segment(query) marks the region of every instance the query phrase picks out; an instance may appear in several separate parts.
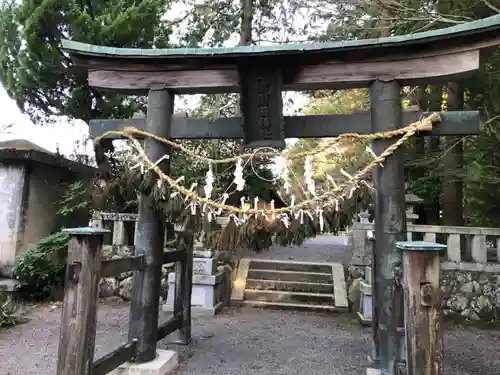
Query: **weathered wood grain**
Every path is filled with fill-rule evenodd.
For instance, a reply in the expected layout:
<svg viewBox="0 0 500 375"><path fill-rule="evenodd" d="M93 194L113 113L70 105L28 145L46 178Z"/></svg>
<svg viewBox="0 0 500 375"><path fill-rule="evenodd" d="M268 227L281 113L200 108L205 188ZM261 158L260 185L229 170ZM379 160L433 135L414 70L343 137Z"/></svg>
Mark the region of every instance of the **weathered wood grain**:
<svg viewBox="0 0 500 375"><path fill-rule="evenodd" d="M284 116L284 126L285 138L306 138L333 137L346 133L371 134L372 130L371 112L367 111L344 115ZM207 118L181 118L174 116L172 120L171 139L244 139L243 122L241 117L213 119ZM457 112L441 112L442 121L434 126L430 133L422 133L422 136L429 135L439 136L444 135L471 135L478 134L480 130L480 120L479 111L459 111ZM109 131L122 130L127 127L134 127L140 130L146 130L146 120L139 118L132 119L99 119L91 120L89 128L91 138L94 139ZM426 114L416 110L411 110L403 112L403 124L407 125L416 121ZM107 134L107 138L117 139L121 136Z"/></svg>
<svg viewBox="0 0 500 375"><path fill-rule="evenodd" d="M431 252L403 251L403 285L405 297L405 323L407 346L407 375L443 375L442 358L443 351L442 342L441 328L439 271L440 263L439 251Z"/></svg>
<svg viewBox="0 0 500 375"><path fill-rule="evenodd" d="M391 77L397 80L403 85L414 85L436 81L449 81L466 77L479 68L479 50L468 50L464 51L436 51L423 57L418 54L409 55L389 55L377 59L357 61L329 61L321 64L296 66L292 64L288 67L299 72L284 74L283 89L291 91L368 87L373 81L381 77ZM109 59L108 67L93 68L91 63L86 63L89 67L88 76L89 85L99 89L142 94L151 88L164 88L180 94L212 93L217 92L239 92L238 74L236 66L219 69L177 70L169 70L168 65L158 60L151 62L146 70L142 63L138 67L133 63L119 64ZM100 59L96 57L88 61Z"/></svg>
<svg viewBox="0 0 500 375"><path fill-rule="evenodd" d="M57 375L91 375L95 344L97 307L103 236L108 230L90 229L92 230L65 230L70 236L67 261L69 265L76 265L79 270L78 276L74 278L73 268L68 266L66 272L64 299L62 310L61 327L59 343L57 370Z"/></svg>
<svg viewBox="0 0 500 375"><path fill-rule="evenodd" d="M102 261L101 268L101 277L108 277L117 276L125 272L142 270L144 267L145 259L143 255L135 256L117 259L107 260Z"/></svg>
<svg viewBox="0 0 500 375"><path fill-rule="evenodd" d="M172 318L165 322L160 325L159 324L157 335L157 340L160 341L173 332L181 328L182 324L182 316L183 315L179 314L178 315L174 315Z"/></svg>
<svg viewBox="0 0 500 375"><path fill-rule="evenodd" d="M192 232L187 231L178 233L178 249L185 252L185 256L184 261L176 262L175 269L175 277L174 317L175 316L181 315L181 325L180 329L174 332L174 339L173 341L179 344L186 345L191 342L191 300L193 276L193 244L194 240Z"/></svg>
<svg viewBox="0 0 500 375"><path fill-rule="evenodd" d="M137 343L137 339L123 345L122 345L113 351L105 355L97 360L93 362L93 370L92 375L105 375L109 373L124 363L132 360L135 355L136 351Z"/></svg>
<svg viewBox="0 0 500 375"><path fill-rule="evenodd" d="M139 210L135 240L135 256L144 256L145 260L144 270L134 273L133 288L129 321L129 340L138 339L136 362L147 362L156 358L157 336L162 265L164 256L163 252L165 229L165 219L154 206L152 199L142 194L139 198ZM159 136L168 138L170 134L170 122L172 117L174 102L174 94L165 90L150 90L148 97L147 126L148 131ZM168 153L168 147L152 139L147 139L144 146L145 152L151 159L156 160ZM169 173L169 162L166 160L159 165L165 173Z"/></svg>
<svg viewBox="0 0 500 375"><path fill-rule="evenodd" d="M186 257L186 252L182 249L177 249L173 250L169 250L164 252L163 255L163 264L174 262L184 261Z"/></svg>
<svg viewBox="0 0 500 375"><path fill-rule="evenodd" d="M249 63L239 65L239 82L241 90L240 101L240 107L243 115L244 137L245 147L251 148L266 147L272 147L281 149L286 147L284 134L282 84L283 84L283 67L279 65L258 65Z"/></svg>
<svg viewBox="0 0 500 375"><path fill-rule="evenodd" d="M399 349L399 341L397 337L397 328L401 325L397 318L402 316L401 311L403 307L402 294L398 294L395 287L393 276L401 261L401 256L396 250L396 242L406 240L406 215L404 173L404 160L402 150L398 150L387 159L383 166L376 169L373 174L373 179L375 191L375 241L372 272L374 280L372 291L374 308L372 316L374 341L374 355L380 359L380 367L383 373L393 373L395 363ZM378 80L370 88L370 96L373 133L384 132L397 129L403 126L399 83L393 79L386 82ZM392 140L375 140L371 146L376 154L380 154L396 141Z"/></svg>

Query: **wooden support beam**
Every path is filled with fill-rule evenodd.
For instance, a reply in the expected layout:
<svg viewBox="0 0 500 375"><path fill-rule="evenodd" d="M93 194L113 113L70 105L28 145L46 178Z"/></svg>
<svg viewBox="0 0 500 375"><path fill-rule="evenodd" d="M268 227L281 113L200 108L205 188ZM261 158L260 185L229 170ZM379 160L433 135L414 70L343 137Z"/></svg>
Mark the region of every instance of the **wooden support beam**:
<svg viewBox="0 0 500 375"><path fill-rule="evenodd" d="M181 316L181 328L173 333L173 342L182 345L188 345L191 341L191 300L193 276L193 246L194 240L192 232L183 227L183 230L178 232L178 250L185 251L185 256L184 261L175 262L175 286L174 309L174 316Z"/></svg>
<svg viewBox="0 0 500 375"><path fill-rule="evenodd" d="M103 237L109 230L93 228L78 228L64 230L70 237L67 260L68 266L66 270L65 288L61 322L57 368L57 375L91 375L92 371L95 343L98 295ZM79 270L76 278L71 265L77 265Z"/></svg>
<svg viewBox="0 0 500 375"><path fill-rule="evenodd" d="M285 138L307 138L334 137L344 133L372 134L371 112L367 111L346 115L284 116L284 126ZM241 117L214 119L202 118L181 118L174 116L171 126L171 139L240 139L244 138L243 121ZM442 121L434 127L430 135L443 136L441 135L452 136L478 134L480 129L480 120L479 111L452 111L441 113ZM133 119L101 119L91 120L89 128L91 138L95 139L108 131L117 130L122 130L126 127L134 127L140 130L146 130L146 119L135 118ZM427 114L416 110L403 111L403 124L407 125L416 121ZM119 138L115 135L110 135L109 138Z"/></svg>
<svg viewBox="0 0 500 375"><path fill-rule="evenodd" d="M447 49L425 53L415 52L408 54L390 54L383 56L353 60L337 59L314 64L304 64L296 61L287 66L283 59L274 61L286 68L283 83L284 91L339 89L368 87L378 77L392 76L403 85L415 85L437 81L443 82L468 77L479 68L479 49L457 50ZM169 69L172 62L161 62L161 59L142 61L133 60L120 62L116 60L99 57L85 57L76 63L88 67L88 81L90 86L98 89L139 95L147 92L150 88L157 87L168 89L180 94L240 92L237 66L225 64L220 68L208 65L202 69L180 69L174 66ZM251 64L262 65L268 61L253 57Z"/></svg>
<svg viewBox="0 0 500 375"><path fill-rule="evenodd" d="M182 314L177 314L179 315L175 315L167 321L162 323L158 328L157 335L157 339L158 341L162 340L167 336L173 332L181 328L182 324Z"/></svg>
<svg viewBox="0 0 500 375"><path fill-rule="evenodd" d="M163 264L171 263L173 262L184 261L186 257L186 252L181 249L176 249L174 250L169 250L164 252L163 255L163 261L162 259Z"/></svg>
<svg viewBox="0 0 500 375"><path fill-rule="evenodd" d="M101 268L101 277L111 277L120 275L121 273L139 270L142 270L144 267L145 259L143 255L139 256L135 256L117 259L106 260L102 261Z"/></svg>
<svg viewBox="0 0 500 375"><path fill-rule="evenodd" d="M373 178L375 192L375 242L372 267L374 282L372 291L374 308L373 321L375 352L378 357L382 374L393 375L396 368L397 353L399 352L399 343L397 329L400 324L398 317L402 314L403 301L401 294L398 300L395 285L394 275L401 262L401 255L396 250L396 242L405 240L406 234L406 228L404 166L402 150L398 150L385 161L384 166L376 169ZM403 126L399 83L395 80L385 81L377 80L370 88L370 96L373 133L395 130ZM380 154L396 141L394 140L378 140L373 143L374 153Z"/></svg>
<svg viewBox="0 0 500 375"><path fill-rule="evenodd" d="M106 375L110 373L122 364L128 361L131 361L135 355L136 351L137 343L137 339L122 345L116 349L100 358L93 363L93 368L92 375Z"/></svg>
<svg viewBox="0 0 500 375"><path fill-rule="evenodd" d="M150 197L141 194L139 198L139 212L136 230L135 256L143 256L145 261L143 270L134 273L133 286L129 325L129 342L138 338L136 362L147 362L156 358L157 336L161 282L161 274L164 257L163 252L165 228L165 218L159 213ZM174 103L174 95L166 90L150 90L148 97L147 122L147 131L167 139L170 135L170 124L172 116ZM158 160L169 151L166 146L152 139L146 139L144 148L147 155L153 160ZM166 160L159 165L168 174L169 162Z"/></svg>
<svg viewBox="0 0 500 375"><path fill-rule="evenodd" d="M396 244L397 249L403 253L403 284L405 299L405 316L407 375L443 375L443 354L441 324L440 274L440 252L446 249L446 245L427 242L401 242Z"/></svg>

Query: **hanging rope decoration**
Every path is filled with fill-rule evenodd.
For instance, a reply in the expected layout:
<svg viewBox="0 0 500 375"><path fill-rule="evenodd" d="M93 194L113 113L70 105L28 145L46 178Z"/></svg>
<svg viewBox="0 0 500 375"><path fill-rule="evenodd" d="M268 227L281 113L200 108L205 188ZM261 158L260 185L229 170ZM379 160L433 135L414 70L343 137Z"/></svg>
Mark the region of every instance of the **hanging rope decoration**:
<svg viewBox="0 0 500 375"><path fill-rule="evenodd" d="M354 133L343 134L335 138L328 139L321 147L294 155L287 155L287 151L257 149L252 152L225 159L214 159L199 155L175 142L135 128L127 127L122 131L109 131L95 141L98 141L108 135L119 135L128 139L132 152L130 170L138 170L143 179L156 179L151 193L166 201L181 197L184 205L183 210L193 215L199 214L210 222L217 218L226 218L226 222L240 226L252 219L260 222L279 221L287 230L297 219L302 225L305 220L312 221L316 220L322 232L324 228L326 214L341 211L341 205L356 197L355 192L362 188L372 189L365 180L377 166L382 166L386 159L418 132L427 132L432 130L433 124L441 120L439 114L434 113L401 129L387 132L365 135ZM242 174L244 166L255 157L275 157L277 169L285 191L289 194L291 187L290 179L292 172L289 167L293 159L304 158L304 196L307 198L297 203L294 195L289 195L290 203L287 207L275 208L272 200L269 208L259 208L259 198L255 197L249 209L245 204L246 199L242 198L240 207L226 204L228 197L227 192L217 199L212 199L214 179L213 167L217 164L235 164L233 184L240 193L246 185ZM350 174L343 169L339 171L345 179L340 183L329 175L325 176L329 184L328 189L320 190L316 188L313 171L313 162L316 156L322 153L339 153L338 144L345 141L391 139L399 136L399 139L378 156L367 146L366 151L373 159L363 168L354 174ZM170 155L165 155L157 161L150 160L135 136L148 137L167 145L172 149L185 153L194 159L207 164L208 168L203 187L204 196L199 195L196 182L188 188L182 184L183 177L175 179L163 172L158 165Z"/></svg>

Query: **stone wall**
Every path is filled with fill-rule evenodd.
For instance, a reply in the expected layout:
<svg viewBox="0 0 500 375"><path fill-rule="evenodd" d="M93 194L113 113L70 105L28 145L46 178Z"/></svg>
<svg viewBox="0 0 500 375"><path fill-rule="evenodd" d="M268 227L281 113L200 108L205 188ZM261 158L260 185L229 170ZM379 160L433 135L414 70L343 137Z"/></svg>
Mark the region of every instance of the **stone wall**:
<svg viewBox="0 0 500 375"><path fill-rule="evenodd" d="M103 298L119 297L123 300L128 301L132 298L132 289L133 271L129 271L121 274L115 277L107 277L101 279L99 289L99 296ZM133 247L125 246L104 246L103 251L103 260L116 259L127 257L132 255ZM175 272L175 263L163 264L162 270L161 297L163 301L167 301L169 286L169 274ZM231 252L217 251L215 257L218 261L217 271L221 271L231 263ZM226 305L230 296L232 284L231 275L223 277L223 285L221 289L224 295L218 296L218 300L223 301Z"/></svg>
<svg viewBox="0 0 500 375"><path fill-rule="evenodd" d="M500 272L469 271L461 270L441 270L442 314L446 317L458 317L467 321L496 322L500 321ZM353 310L357 309L360 294L359 289L359 281L365 277L365 267L351 266L346 270L349 301L353 304Z"/></svg>
<svg viewBox="0 0 500 375"><path fill-rule="evenodd" d="M444 316L459 316L470 321L483 321L488 322L500 320L500 273L494 273L474 271L459 271L443 270L441 278L442 306Z"/></svg>
<svg viewBox="0 0 500 375"><path fill-rule="evenodd" d="M132 287L133 271L129 271L121 274L115 277L107 277L101 279L99 290L99 296L102 298L119 297L128 302L132 296ZM103 260L118 259L132 255L131 250L132 248L112 246L105 246L104 249ZM166 300L168 291L168 274L174 271L174 263L172 263L163 265L162 270L162 290L161 294L162 300Z"/></svg>

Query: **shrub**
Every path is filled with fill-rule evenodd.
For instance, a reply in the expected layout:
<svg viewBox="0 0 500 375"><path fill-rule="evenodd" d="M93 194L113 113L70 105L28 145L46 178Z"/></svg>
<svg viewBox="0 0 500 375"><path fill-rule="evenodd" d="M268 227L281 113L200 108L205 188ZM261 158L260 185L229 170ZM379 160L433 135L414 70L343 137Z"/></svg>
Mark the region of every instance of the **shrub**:
<svg viewBox="0 0 500 375"><path fill-rule="evenodd" d="M0 294L0 327L6 327L15 325L27 322L27 320L23 313L20 305L13 301L11 297Z"/></svg>
<svg viewBox="0 0 500 375"><path fill-rule="evenodd" d="M37 299L44 299L52 296L57 287L60 287L64 281L66 256L69 239L68 235L61 232L57 232L42 239L36 247L28 250L17 259L14 270L15 277L23 283L22 292L32 298Z"/></svg>

